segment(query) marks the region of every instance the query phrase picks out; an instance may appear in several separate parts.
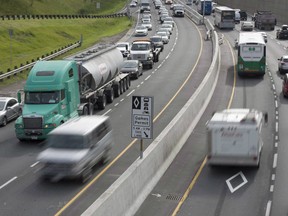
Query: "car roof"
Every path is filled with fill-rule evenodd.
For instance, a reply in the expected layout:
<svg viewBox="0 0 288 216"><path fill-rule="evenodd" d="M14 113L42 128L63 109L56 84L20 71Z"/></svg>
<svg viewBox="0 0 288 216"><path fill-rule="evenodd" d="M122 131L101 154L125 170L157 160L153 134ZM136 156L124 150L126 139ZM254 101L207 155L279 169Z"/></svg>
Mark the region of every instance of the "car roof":
<svg viewBox="0 0 288 216"><path fill-rule="evenodd" d="M288 59L288 55L283 55L282 58L287 59Z"/></svg>
<svg viewBox="0 0 288 216"><path fill-rule="evenodd" d="M0 97L0 101L7 101L11 99L16 99L12 97Z"/></svg>
<svg viewBox="0 0 288 216"><path fill-rule="evenodd" d="M82 116L75 118L73 118L65 123L56 128L52 131L51 130L50 134L56 134L79 135L83 135L97 127L104 122L110 117L107 116L94 115L90 116Z"/></svg>

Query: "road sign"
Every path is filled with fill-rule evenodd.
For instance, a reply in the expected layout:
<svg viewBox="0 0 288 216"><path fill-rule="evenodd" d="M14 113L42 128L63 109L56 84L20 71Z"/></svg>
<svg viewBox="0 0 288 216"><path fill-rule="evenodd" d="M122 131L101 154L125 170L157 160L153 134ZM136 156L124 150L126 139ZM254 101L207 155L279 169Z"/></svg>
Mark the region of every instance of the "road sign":
<svg viewBox="0 0 288 216"><path fill-rule="evenodd" d="M153 97L143 96L132 96L132 107L131 128L131 137L133 138L152 139L153 137Z"/></svg>

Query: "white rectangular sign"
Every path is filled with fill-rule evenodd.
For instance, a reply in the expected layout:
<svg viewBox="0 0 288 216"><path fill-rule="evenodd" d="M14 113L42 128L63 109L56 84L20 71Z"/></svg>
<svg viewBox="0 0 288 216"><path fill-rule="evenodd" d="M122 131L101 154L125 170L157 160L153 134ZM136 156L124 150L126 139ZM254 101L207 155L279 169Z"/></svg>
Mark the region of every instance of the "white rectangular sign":
<svg viewBox="0 0 288 216"><path fill-rule="evenodd" d="M131 127L131 137L134 138L152 139L153 137L153 97L143 96L132 96L132 106Z"/></svg>

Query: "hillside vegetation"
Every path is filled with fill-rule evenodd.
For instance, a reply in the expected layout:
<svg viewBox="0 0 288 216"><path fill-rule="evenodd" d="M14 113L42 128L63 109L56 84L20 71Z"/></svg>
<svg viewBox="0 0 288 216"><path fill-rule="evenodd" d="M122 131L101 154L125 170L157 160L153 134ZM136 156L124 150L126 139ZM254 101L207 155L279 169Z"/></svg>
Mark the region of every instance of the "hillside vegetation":
<svg viewBox="0 0 288 216"><path fill-rule="evenodd" d="M33 14L109 14L114 13L122 9L127 2L127 0L0 0L0 15ZM95 8L98 2L100 5L100 9Z"/></svg>
<svg viewBox="0 0 288 216"><path fill-rule="evenodd" d="M26 62L51 52L79 40L82 34L83 42L82 47L76 49L74 52L84 49L98 43L102 39L126 32L132 26L132 21L127 17L119 17L117 18L93 19L86 19L82 18L76 19L47 19L13 20L0 20L0 72L7 72L8 68L12 69L16 66L19 67L21 63L25 64ZM91 7L91 1L95 6L96 2L89 0L31 0L14 0L10 1L4 0L0 0L1 5L0 9L0 13L6 14L14 8L19 12L12 14L25 14L18 9L22 7L23 11L28 10L26 5L32 5L30 10L33 10L33 14L43 14L42 10L49 14L75 14L84 9ZM104 14L110 14L121 9L125 6L126 1L120 0L102 0L110 3L109 9L100 8L98 12ZM5 79L0 85L6 84L14 81L21 76L9 80ZM23 73L21 79L26 78L27 73ZM19 3L17 7L13 5ZM54 13L50 12L54 10Z"/></svg>

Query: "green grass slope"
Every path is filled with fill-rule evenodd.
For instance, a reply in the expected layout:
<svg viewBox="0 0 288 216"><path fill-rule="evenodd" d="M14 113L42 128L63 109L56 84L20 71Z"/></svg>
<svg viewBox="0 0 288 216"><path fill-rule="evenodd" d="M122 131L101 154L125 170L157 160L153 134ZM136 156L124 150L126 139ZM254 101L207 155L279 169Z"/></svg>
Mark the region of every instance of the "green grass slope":
<svg viewBox="0 0 288 216"><path fill-rule="evenodd" d="M84 49L98 43L101 39L119 34L124 32L131 28L132 22L128 17L119 17L117 18L95 19L53 19L7 20L0 20L0 72L7 72L8 68L12 69L16 66L19 67L21 63L25 64L26 62L46 54L72 43L74 43L80 39L81 35L83 36L83 46L73 51L75 52ZM25 14L18 12L28 10L26 5L33 3L30 10L34 10L32 14L44 14L44 10L48 14L77 14L77 11L82 10L86 8L90 10L91 2L95 5L95 1L91 0L17 0L6 1L8 0L0 0L0 13L4 14L8 14L12 7L18 10L12 14ZM126 0L106 0L108 6L108 10L104 10L104 6L99 9L99 13L106 14L110 14L123 8L126 4ZM27 72L11 79L5 79L0 85L5 85L19 79L26 79ZM9 31L13 30L13 34L10 38Z"/></svg>
<svg viewBox="0 0 288 216"><path fill-rule="evenodd" d="M127 2L127 0L0 0L0 15L5 15L28 14L109 14L114 13L122 9ZM98 2L100 4L100 8L96 8Z"/></svg>

